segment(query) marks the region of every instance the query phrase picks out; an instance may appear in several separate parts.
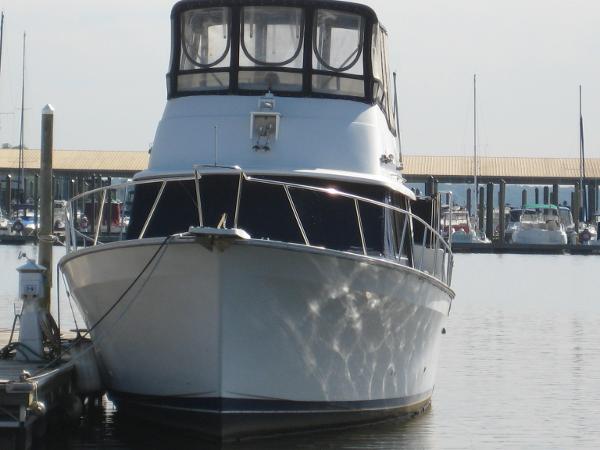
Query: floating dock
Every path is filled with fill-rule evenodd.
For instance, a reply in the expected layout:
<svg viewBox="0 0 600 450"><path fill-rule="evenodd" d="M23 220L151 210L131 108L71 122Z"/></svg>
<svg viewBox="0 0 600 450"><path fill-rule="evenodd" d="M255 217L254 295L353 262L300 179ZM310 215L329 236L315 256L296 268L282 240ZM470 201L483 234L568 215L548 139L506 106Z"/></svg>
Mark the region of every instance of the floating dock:
<svg viewBox="0 0 600 450"><path fill-rule="evenodd" d="M511 244L496 242L490 244L486 244L452 243L452 251L457 254L519 254L542 255L600 255L600 245L546 245L524 244Z"/></svg>

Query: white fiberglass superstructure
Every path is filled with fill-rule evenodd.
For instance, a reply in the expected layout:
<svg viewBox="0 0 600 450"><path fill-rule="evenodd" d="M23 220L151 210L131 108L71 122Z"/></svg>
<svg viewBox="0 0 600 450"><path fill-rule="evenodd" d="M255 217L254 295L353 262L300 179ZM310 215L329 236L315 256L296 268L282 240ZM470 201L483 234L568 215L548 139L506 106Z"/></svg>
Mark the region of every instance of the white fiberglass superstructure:
<svg viewBox="0 0 600 450"><path fill-rule="evenodd" d="M167 105L156 135L148 167L129 184L101 188L71 200L67 254L59 264L91 332L106 387L120 409L227 438L352 423L418 413L429 404L434 386L440 342L454 294L450 287L453 261L449 246L440 234L439 198L417 199L403 183L394 104L387 61L387 34L370 7L331 0L291 1L183 0L172 8L173 42ZM112 200L122 199L130 216L111 233ZM91 211L89 230L78 229L75 219L80 211Z"/></svg>

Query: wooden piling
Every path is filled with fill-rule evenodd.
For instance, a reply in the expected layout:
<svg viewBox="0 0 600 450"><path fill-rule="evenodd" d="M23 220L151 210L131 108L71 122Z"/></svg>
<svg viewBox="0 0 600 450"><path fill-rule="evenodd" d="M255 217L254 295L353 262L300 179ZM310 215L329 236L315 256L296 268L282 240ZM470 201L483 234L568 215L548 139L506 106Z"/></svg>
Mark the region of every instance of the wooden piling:
<svg viewBox="0 0 600 450"><path fill-rule="evenodd" d="M527 204L528 194L528 193L526 189L523 189L522 194L522 200L521 205L523 209Z"/></svg>
<svg viewBox="0 0 600 450"><path fill-rule="evenodd" d="M485 209L484 205L485 203L485 189L482 185L479 189L479 194L478 217L478 222L479 231L483 232L485 228L484 227Z"/></svg>
<svg viewBox="0 0 600 450"><path fill-rule="evenodd" d="M467 210L470 217L472 214L472 192L471 188L468 188L467 191Z"/></svg>
<svg viewBox="0 0 600 450"><path fill-rule="evenodd" d="M492 240L494 235L494 223L493 219L494 203L494 183L487 183L487 193L486 216L486 234L489 239Z"/></svg>
<svg viewBox="0 0 600 450"><path fill-rule="evenodd" d="M506 226L505 215L506 193L506 183L503 179L500 182L499 196L500 194L499 201L499 239L501 243L505 243L505 236Z"/></svg>
<svg viewBox="0 0 600 450"><path fill-rule="evenodd" d="M588 185L588 222L592 224L596 211L596 198L597 194L595 184L593 181L590 181Z"/></svg>
<svg viewBox="0 0 600 450"><path fill-rule="evenodd" d="M538 187L536 187L535 190L535 204L539 204L540 202L540 192Z"/></svg>
<svg viewBox="0 0 600 450"><path fill-rule="evenodd" d="M5 207L8 217L11 217L12 211L12 175L8 174L6 178L6 205Z"/></svg>
<svg viewBox="0 0 600 450"><path fill-rule="evenodd" d="M548 186L545 186L543 192L543 201L544 205L548 205L550 202L550 191Z"/></svg>
<svg viewBox="0 0 600 450"><path fill-rule="evenodd" d="M40 226L38 236L38 263L46 268L44 299L42 305L50 312L50 296L53 276L53 264L52 260L53 238L52 234L53 194L52 190L53 178L53 163L52 159L53 147L53 127L54 111L51 105L47 105L43 108L42 115L41 157L39 182L40 202Z"/></svg>
<svg viewBox="0 0 600 450"><path fill-rule="evenodd" d="M559 204L559 186L558 184L554 184L552 190L552 204L558 206Z"/></svg>
<svg viewBox="0 0 600 450"><path fill-rule="evenodd" d="M572 212L575 224L575 229L579 231L579 226L581 219L581 191L580 184L576 182L575 186L573 208Z"/></svg>

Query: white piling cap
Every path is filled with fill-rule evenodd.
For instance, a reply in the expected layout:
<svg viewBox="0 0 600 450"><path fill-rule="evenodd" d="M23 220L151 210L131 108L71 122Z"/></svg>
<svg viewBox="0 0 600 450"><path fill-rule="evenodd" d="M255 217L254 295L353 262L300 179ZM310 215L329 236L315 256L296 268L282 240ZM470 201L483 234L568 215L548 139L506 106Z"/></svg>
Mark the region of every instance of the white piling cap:
<svg viewBox="0 0 600 450"><path fill-rule="evenodd" d="M42 114L45 115L53 115L54 113L54 109L51 104L46 104L42 110Z"/></svg>

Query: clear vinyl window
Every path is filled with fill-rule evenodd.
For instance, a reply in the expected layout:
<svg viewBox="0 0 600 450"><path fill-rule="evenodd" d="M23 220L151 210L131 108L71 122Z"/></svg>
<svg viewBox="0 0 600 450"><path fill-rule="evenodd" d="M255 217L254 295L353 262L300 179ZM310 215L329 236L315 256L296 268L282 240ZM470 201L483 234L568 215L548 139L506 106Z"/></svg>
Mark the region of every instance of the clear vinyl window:
<svg viewBox="0 0 600 450"><path fill-rule="evenodd" d="M365 24L362 16L345 12L321 9L316 14L313 36L314 57L313 62L315 69L324 71L341 72L357 75L363 75L363 63L362 65L364 33Z"/></svg>
<svg viewBox="0 0 600 450"><path fill-rule="evenodd" d="M271 66L297 68L301 70L303 61L302 54L304 35L304 14L302 9L289 7L254 6L242 8L241 41L240 66L244 67L261 66Z"/></svg>
<svg viewBox="0 0 600 450"><path fill-rule="evenodd" d="M230 8L218 7L186 11L181 15L181 53L180 70L208 69L218 67L229 67L230 61L231 35L231 13Z"/></svg>

